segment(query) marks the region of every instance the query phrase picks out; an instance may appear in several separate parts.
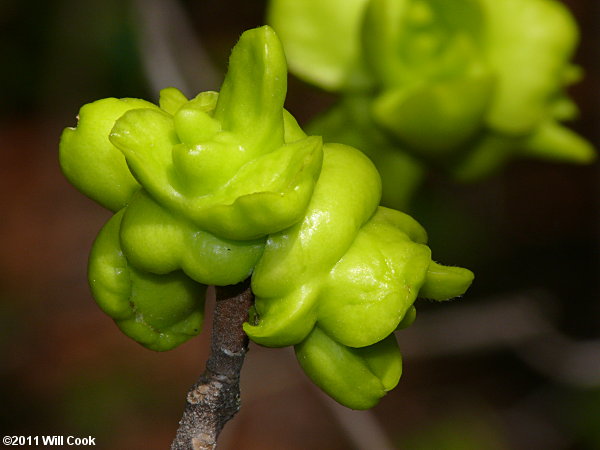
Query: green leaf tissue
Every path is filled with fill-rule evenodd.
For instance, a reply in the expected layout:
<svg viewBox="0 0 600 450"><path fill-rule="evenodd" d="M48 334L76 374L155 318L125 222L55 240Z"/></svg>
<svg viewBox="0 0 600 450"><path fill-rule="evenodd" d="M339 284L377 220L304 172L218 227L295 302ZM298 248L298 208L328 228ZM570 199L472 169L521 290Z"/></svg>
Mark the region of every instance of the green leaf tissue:
<svg viewBox="0 0 600 450"><path fill-rule="evenodd" d="M567 87L581 78L581 69L570 62L578 40L578 28L569 11L558 0L270 0L267 20L280 35L286 51L291 72L310 83L340 95L339 102L314 121L309 130L330 139L356 146L367 153L381 171L384 182L384 199L389 204L403 204L411 194L410 187L419 183L425 164L440 167L457 179L467 181L481 179L502 166L512 157L531 157L575 163L588 163L596 157L591 144L560 123L577 117L577 107L568 96Z"/></svg>
<svg viewBox="0 0 600 450"><path fill-rule="evenodd" d="M359 151L344 144L324 143L320 136L307 136L284 106L287 86L287 67L283 49L275 32L267 26L245 32L232 51L228 72L219 92L204 92L190 100L174 87L161 90L159 105L136 99L103 99L81 107L77 127L64 129L60 144L60 164L67 179L84 194L116 213L100 231L89 258L89 281L95 301L126 335L148 348L159 351L170 350L201 332L206 286L236 284L250 277L255 302L244 330L252 341L268 347L295 346L298 361L309 377L335 400L355 410L369 408L398 383L402 371L401 356L393 331L411 324L415 317L414 303L418 296L441 301L464 294L474 275L466 269L442 266L432 260L423 228L406 214L379 206L382 182L372 162Z"/></svg>

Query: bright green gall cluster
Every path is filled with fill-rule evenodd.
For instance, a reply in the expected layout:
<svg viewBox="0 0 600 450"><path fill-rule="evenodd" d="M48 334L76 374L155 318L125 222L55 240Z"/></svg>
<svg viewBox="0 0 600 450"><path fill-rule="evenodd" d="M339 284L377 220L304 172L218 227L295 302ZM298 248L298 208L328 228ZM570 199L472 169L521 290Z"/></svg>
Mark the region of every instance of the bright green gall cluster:
<svg viewBox="0 0 600 450"><path fill-rule="evenodd" d="M368 153L382 171L385 192L388 172L397 178L418 180L421 172L415 159L444 167L458 179L473 180L487 175L513 156L527 156L586 164L596 156L590 144L559 123L577 116L577 108L567 96L566 88L580 77L580 69L569 62L578 40L577 27L566 8L556 0L347 0L319 1L271 0L268 19L281 36L292 72L317 86L343 94L338 104L315 122L311 130L331 139L357 146ZM388 152L406 153L402 161Z"/></svg>
<svg viewBox="0 0 600 450"><path fill-rule="evenodd" d="M196 299L203 285L233 285L248 278L262 253L266 236L293 225L303 217L321 168L322 144L319 137L284 140L284 128L295 120L282 109L286 91L286 63L280 44L271 30L246 34L233 51L230 71L220 93L206 91L190 101L174 87L161 91L159 106L137 99L103 99L80 108L78 127L66 129L60 140L60 165L68 179L85 194L118 214L106 225L93 247L89 275L95 297L102 308L115 319L124 332L150 348L164 351L200 332L203 304ZM152 306L161 301L170 308L170 314L151 312ZM195 289L188 289L192 280L202 285ZM180 300L170 298L169 286Z"/></svg>
<svg viewBox="0 0 600 450"><path fill-rule="evenodd" d="M379 175L370 160L354 148L339 144L323 144L321 137L307 136L284 108L287 69L282 47L272 28L264 27L245 32L231 54L229 70L220 92L205 92L190 100L173 87L161 91L159 106L135 99L104 99L82 107L77 128L65 129L60 144L60 162L66 177L82 192L115 212L94 243L89 262L89 279L95 300L126 334L150 349L167 351L201 332L206 285L233 285L250 277L256 301L244 330L253 341L271 347L295 345L300 364L315 383L341 403L353 408L370 408L399 381L402 360L393 332L414 321L416 297L444 300L464 294L474 277L469 270L433 263L422 226L403 213L378 206L382 189Z"/></svg>

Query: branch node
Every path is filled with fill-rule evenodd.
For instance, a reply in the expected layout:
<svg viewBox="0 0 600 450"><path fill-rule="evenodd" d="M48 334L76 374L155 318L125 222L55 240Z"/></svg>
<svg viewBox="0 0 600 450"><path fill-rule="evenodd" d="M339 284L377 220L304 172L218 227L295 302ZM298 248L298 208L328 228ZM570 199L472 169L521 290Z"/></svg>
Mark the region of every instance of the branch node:
<svg viewBox="0 0 600 450"><path fill-rule="evenodd" d="M237 352L233 352L226 348L222 347L219 349L226 355L230 357L242 357L245 355L246 351L244 350Z"/></svg>

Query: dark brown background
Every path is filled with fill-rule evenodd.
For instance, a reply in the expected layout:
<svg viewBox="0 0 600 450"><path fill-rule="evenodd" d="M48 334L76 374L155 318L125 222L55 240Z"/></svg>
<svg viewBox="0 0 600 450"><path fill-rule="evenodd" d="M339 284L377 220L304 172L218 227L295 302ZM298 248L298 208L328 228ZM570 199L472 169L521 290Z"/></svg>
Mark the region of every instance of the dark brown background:
<svg viewBox="0 0 600 450"><path fill-rule="evenodd" d="M81 104L107 96L156 97L143 72L135 23L135 4L115 0L32 2L4 0L0 7L0 297L0 432L12 435L93 435L100 449L167 449L181 414L185 393L204 366L210 325L199 338L162 355L146 350L124 336L93 302L86 284L86 257L95 235L110 214L74 190L61 175L57 163L57 142L62 128L76 124L74 118ZM597 359L600 335L599 236L599 165L580 167L519 160L491 180L472 186L456 186L434 173L413 213L429 229L434 257L444 263L468 266L478 274L469 295L451 305L422 304L414 329L398 334L405 353L405 373L399 386L368 415L349 418L355 429L374 417L395 447L411 449L492 449L567 450L600 448L600 370ZM266 349L252 345L243 374L242 410L223 434L223 449L345 449L357 445L339 423L347 420L307 382L289 350ZM264 1L208 0L181 2L195 34L211 55L216 73L222 74L230 48L243 30L263 24ZM571 90L581 108L583 118L572 125L600 148L600 27L600 3L595 0L567 1L582 26L582 43L575 59L586 68L586 79ZM328 105L333 99L291 78L288 107L304 122ZM200 76L189 84L194 89L216 88ZM590 355L570 364L571 351L588 350ZM581 378L563 379L576 368L581 363Z"/></svg>

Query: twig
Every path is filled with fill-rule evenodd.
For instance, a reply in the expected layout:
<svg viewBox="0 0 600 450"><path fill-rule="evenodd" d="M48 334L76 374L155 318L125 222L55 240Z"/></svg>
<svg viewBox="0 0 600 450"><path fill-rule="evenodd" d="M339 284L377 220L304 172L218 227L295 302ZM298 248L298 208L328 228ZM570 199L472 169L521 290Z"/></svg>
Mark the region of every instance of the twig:
<svg viewBox="0 0 600 450"><path fill-rule="evenodd" d="M194 96L198 92L209 90L217 90L221 83L222 75L212 62L202 42L194 30L189 18L180 2L175 0L134 0L134 17L138 25L137 29L139 48L146 77L153 91L157 93L160 89L170 86L178 87L185 95Z"/></svg>
<svg viewBox="0 0 600 450"><path fill-rule="evenodd" d="M548 292L538 290L479 300L465 305L455 305L449 310L422 313L413 326L401 331L398 336L402 345L403 353L408 359L422 357L429 358L487 351L505 348L512 349L519 358L533 369L554 381L578 388L590 388L600 385L600 339L576 340L564 334L553 322L549 313L556 301Z"/></svg>
<svg viewBox="0 0 600 450"><path fill-rule="evenodd" d="M306 382L313 388L321 402L330 412L353 448L359 450L363 449L376 450L391 450L395 448L381 423L371 410L353 410L341 405L327 395L319 389L307 379Z"/></svg>
<svg viewBox="0 0 600 450"><path fill-rule="evenodd" d="M232 286L216 287L216 303L213 320L213 328L211 340L211 353L207 362L205 371L188 392L186 405L176 437L171 446L171 450L199 450L216 448L217 438L225 423L237 413L240 407L240 396L239 379L245 355L248 350L248 339L242 328L242 324L248 319L248 311L254 300L248 281Z"/></svg>

